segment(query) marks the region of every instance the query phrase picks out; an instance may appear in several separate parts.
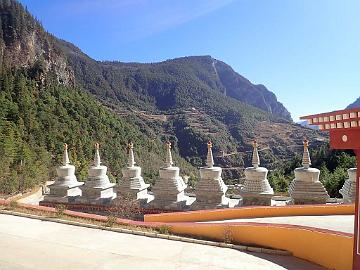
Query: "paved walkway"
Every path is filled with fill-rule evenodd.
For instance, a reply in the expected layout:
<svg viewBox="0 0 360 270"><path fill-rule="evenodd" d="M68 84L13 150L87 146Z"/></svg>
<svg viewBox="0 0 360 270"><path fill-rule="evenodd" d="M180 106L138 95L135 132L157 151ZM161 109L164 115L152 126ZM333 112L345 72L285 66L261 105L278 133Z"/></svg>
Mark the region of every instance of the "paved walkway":
<svg viewBox="0 0 360 270"><path fill-rule="evenodd" d="M211 221L216 223L221 222L253 222L264 223L285 224L300 225L319 228L332 230L349 233L353 233L354 229L354 215L330 215L328 216L300 216L278 217L256 218L241 219L237 219L218 221Z"/></svg>
<svg viewBox="0 0 360 270"><path fill-rule="evenodd" d="M0 215L0 269L34 269L38 270L47 269L57 270L90 269L98 270L107 269L134 269L138 270L145 269L169 270L174 269L207 269L270 270L286 269L297 270L323 270L323 268L311 264L305 261L289 256L277 256L252 253L246 253L235 250L145 237L86 228L6 215Z"/></svg>

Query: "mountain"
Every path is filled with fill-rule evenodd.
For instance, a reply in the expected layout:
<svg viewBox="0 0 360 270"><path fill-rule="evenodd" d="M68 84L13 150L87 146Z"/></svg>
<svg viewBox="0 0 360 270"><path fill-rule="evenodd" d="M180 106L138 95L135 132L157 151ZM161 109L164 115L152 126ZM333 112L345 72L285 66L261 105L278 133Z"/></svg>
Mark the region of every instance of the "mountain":
<svg viewBox="0 0 360 270"><path fill-rule="evenodd" d="M360 96L356 101L348 106L347 109L358 108L360 107Z"/></svg>
<svg viewBox="0 0 360 270"><path fill-rule="evenodd" d="M199 56L185 57L149 64L110 62L97 62L81 52L78 48L62 40L63 48L73 68L79 83L88 91L101 97L110 96L114 99L121 101L128 97L127 103L133 98L142 99L147 103L152 102L152 109L165 110L176 107L191 106L190 100L180 100L180 96L189 94L188 88L192 87L195 89L199 88L199 92L194 94L202 94L203 89L222 94L258 108L275 116L291 120L290 114L282 104L278 102L276 96L262 85L255 85L237 73L228 65L209 56ZM133 101L132 105L140 105Z"/></svg>
<svg viewBox="0 0 360 270"><path fill-rule="evenodd" d="M67 142L71 147L71 158L77 169L77 174L81 180L85 179L95 142L100 142L102 155L113 180L121 176L121 169L126 163L125 146L130 139L135 142L138 162L143 168L145 179L152 184L155 180L164 155L163 142L169 139L173 144L176 163L194 182L198 176L196 167L202 166L206 152L206 141L213 140L216 163L224 167L224 178L235 179L241 176L243 167L250 165L251 141L256 138L261 146L262 164L274 168L300 152L303 138L307 137L316 145L323 143L324 137L320 133L293 123L289 113L283 105L277 101L276 96L262 85L255 85L234 71L230 66L209 56L184 57L156 63L144 64L140 63L102 62L92 59L71 43L58 39L45 31L40 23L15 0L2 0L0 7L0 190L7 193L28 188L53 176L55 166L60 162L62 143Z"/></svg>

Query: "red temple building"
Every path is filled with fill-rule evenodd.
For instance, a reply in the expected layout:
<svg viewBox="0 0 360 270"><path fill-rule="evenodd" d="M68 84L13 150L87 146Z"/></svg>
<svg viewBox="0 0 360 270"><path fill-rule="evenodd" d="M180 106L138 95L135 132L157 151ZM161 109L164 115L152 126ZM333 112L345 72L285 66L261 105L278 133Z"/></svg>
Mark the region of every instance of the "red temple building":
<svg viewBox="0 0 360 270"><path fill-rule="evenodd" d="M301 117L302 120L307 120L310 125L317 125L321 131L329 131L330 135L330 145L332 149L352 149L356 155L357 159L357 168L356 189L355 212L354 237L354 247L353 270L360 270L360 223L359 217L360 203L359 193L360 184L359 186L360 168L360 107L355 109L352 109L336 111Z"/></svg>

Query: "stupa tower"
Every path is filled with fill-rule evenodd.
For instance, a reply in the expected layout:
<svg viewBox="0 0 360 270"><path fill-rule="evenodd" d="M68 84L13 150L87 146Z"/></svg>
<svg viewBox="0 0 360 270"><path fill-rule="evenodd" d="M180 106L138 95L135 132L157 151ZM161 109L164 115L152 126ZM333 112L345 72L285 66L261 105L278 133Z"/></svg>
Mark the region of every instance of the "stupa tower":
<svg viewBox="0 0 360 270"><path fill-rule="evenodd" d="M96 142L95 147L94 165L90 167L87 180L82 188L82 197L78 199L78 202L92 204L105 204L110 203L112 199L116 198L116 193L114 193L113 188L116 184L110 183L109 179L107 175L107 166L101 165L101 161L99 151L99 144Z"/></svg>
<svg viewBox="0 0 360 270"><path fill-rule="evenodd" d="M196 200L192 207L194 209L205 209L220 208L233 207L239 204L239 200L232 200L224 195L228 188L223 181L221 176L222 172L222 168L214 166L214 162L212 148L212 143L210 140L207 144L207 151L206 166L200 169L200 179L196 186L195 195L196 193Z"/></svg>
<svg viewBox="0 0 360 270"><path fill-rule="evenodd" d="M291 183L289 187L289 194L295 204L318 204L325 203L329 198L327 191L319 180L320 171L318 169L310 167L311 163L311 160L309 152L309 144L308 140L304 140L304 148L302 162L303 167L295 169L295 179Z"/></svg>
<svg viewBox="0 0 360 270"><path fill-rule="evenodd" d="M356 168L352 168L348 170L348 172L349 178L345 180L345 182L343 186L339 191L340 193L343 197L343 201L344 203L348 203L350 204L355 202L356 196L356 182L357 170Z"/></svg>
<svg viewBox="0 0 360 270"><path fill-rule="evenodd" d="M130 140L127 146L128 161L127 167L122 170L123 177L119 183L117 189L117 196L120 201L124 197L126 198L144 201L145 204L153 200L153 196L148 193L147 189L150 185L145 183L143 178L141 175L141 167L135 165L134 154L133 150L134 146Z"/></svg>
<svg viewBox="0 0 360 270"><path fill-rule="evenodd" d="M168 140L165 144L166 152L165 162L163 167L159 171L160 178L156 182L152 189L154 196L155 197L151 204L151 208L180 210L187 207L194 201L189 197L185 195L184 191L187 186L184 182L182 178L179 174L180 168L173 166L173 163L171 151L171 144Z"/></svg>
<svg viewBox="0 0 360 270"><path fill-rule="evenodd" d="M255 139L253 142L252 165L254 166L245 169L245 180L244 187L241 194L243 198L243 205L271 205L271 197L275 194L271 187L267 178L268 171L265 167L260 167L260 160L258 150L258 145Z"/></svg>
<svg viewBox="0 0 360 270"><path fill-rule="evenodd" d="M58 175L54 183L48 186L50 191L50 193L44 196L44 202L53 202L66 203L74 201L74 199L82 194L80 187L85 183L81 182L78 182L75 173L75 166L71 165L70 162L68 152L68 145L64 144L63 156L62 161L62 165L56 169Z"/></svg>

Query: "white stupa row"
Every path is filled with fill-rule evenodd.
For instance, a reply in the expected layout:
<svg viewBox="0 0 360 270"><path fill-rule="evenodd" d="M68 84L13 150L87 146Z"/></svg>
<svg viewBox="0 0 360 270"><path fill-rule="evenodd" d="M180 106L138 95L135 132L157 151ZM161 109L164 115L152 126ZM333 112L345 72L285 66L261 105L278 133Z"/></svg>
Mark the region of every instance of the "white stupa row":
<svg viewBox="0 0 360 270"><path fill-rule="evenodd" d="M239 200L227 198L225 195L227 188L221 177L222 169L214 166L211 141L208 145L207 166L200 169L200 174L201 178L197 186L196 192L196 198L185 195L185 190L187 186L180 175L180 169L173 165L170 142L166 142L166 157L164 165L159 171L159 177L152 189L153 195L149 194L147 189L149 185L145 183L141 175L141 168L135 165L133 149L133 143L128 143L128 162L127 167L122 170L123 175L123 179L117 186L117 195L114 191L115 184L110 183L107 173L107 167L101 164L99 152L99 145L95 144L95 152L94 165L90 167L88 179L85 183L77 181L75 174L75 168L69 161L67 149L67 145L64 146L63 163L57 170L58 176L53 184L49 186L50 194L44 196L44 202L71 203L96 204L109 204L115 199L128 198L140 201L142 206L157 209L172 210L195 209L202 209L232 207L239 205Z"/></svg>
<svg viewBox="0 0 360 270"><path fill-rule="evenodd" d="M66 144L64 145L63 164L57 170L58 176L53 184L49 186L50 194L45 195L44 202L97 204L110 204L115 198L119 200L126 198L138 200L141 206L157 209L172 210L197 209L206 209L230 207L235 207L241 204L248 205L270 205L274 193L267 178L268 170L260 165L258 146L255 140L253 144L252 167L245 168L245 183L241 192L242 200L229 198L224 195L228 188L222 180L222 168L214 166L214 161L212 151L212 143L208 142L208 149L206 167L200 168L200 178L195 191L196 198L185 195L185 190L187 186L180 175L180 169L173 164L170 142L166 142L166 156L164 165L159 171L159 177L152 189L153 195L148 193L148 187L141 175L141 168L135 164L132 142L128 143L128 165L122 170L123 178L117 186L109 181L107 174L107 167L101 164L98 144L95 145L94 165L90 167L88 179L85 183L77 181L75 174L75 167L70 164ZM324 203L328 200L329 196L319 179L320 170L310 167L311 163L308 147L308 141L305 140L303 158L302 163L303 167L295 169L295 178L289 186L289 194L295 204ZM340 192L343 196L346 203L354 202L356 185L356 169L348 170L349 176Z"/></svg>
<svg viewBox="0 0 360 270"><path fill-rule="evenodd" d="M109 181L107 174L107 167L101 164L99 152L99 144L95 144L95 151L94 164L89 169L87 182L78 182L75 175L75 167L69 163L67 144L64 145L63 166L58 167L57 172L58 176L53 184L49 186L50 194L44 196L44 201L51 202L71 203L72 202L90 204L106 204L111 202L117 196L113 189L115 185Z"/></svg>

